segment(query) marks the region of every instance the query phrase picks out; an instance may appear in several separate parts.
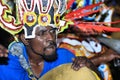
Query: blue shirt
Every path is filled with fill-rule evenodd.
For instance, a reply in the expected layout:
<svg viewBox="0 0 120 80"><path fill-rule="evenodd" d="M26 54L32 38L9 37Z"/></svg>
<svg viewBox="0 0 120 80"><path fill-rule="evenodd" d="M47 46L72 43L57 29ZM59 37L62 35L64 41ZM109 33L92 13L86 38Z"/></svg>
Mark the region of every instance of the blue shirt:
<svg viewBox="0 0 120 80"><path fill-rule="evenodd" d="M8 63L9 64L0 64L0 80L30 80L28 76L28 74L26 70L22 67L19 61L19 58L17 56L13 56L13 55L9 53L8 58L9 58ZM44 68L41 74L39 75L41 76L43 75L50 70L62 64L69 63L73 62L72 61L72 58L76 57L73 55L75 54L73 54L67 50L62 48L58 48L57 50L58 58L56 61L52 62L46 62L45 60L44 64ZM24 49L23 52L24 55L26 60L28 61L27 53L26 50L25 46L22 45L23 49Z"/></svg>

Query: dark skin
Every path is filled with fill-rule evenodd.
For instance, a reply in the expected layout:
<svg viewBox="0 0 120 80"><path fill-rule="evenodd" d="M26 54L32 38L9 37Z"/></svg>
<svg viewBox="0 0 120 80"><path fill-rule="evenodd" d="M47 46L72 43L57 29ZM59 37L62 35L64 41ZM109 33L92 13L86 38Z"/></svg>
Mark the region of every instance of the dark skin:
<svg viewBox="0 0 120 80"><path fill-rule="evenodd" d="M47 27L38 28L40 27L36 28L35 36L36 34L35 38L31 39L26 39L24 38L24 34L20 35L20 38L23 43L27 46L27 51L29 56L29 60L32 67L33 73L37 76L35 77L39 77L39 76L43 69L44 61L43 55L49 55L54 54L52 53L56 50L56 46L52 43L55 43L56 41L56 36L55 29L54 29L50 27L45 28Z"/></svg>
<svg viewBox="0 0 120 80"><path fill-rule="evenodd" d="M90 59L94 64L95 65L97 66L101 64L102 63L106 63L115 59L119 59L120 57L120 55L115 51L109 48L107 48L104 46L105 51L104 52L103 54L97 55L94 57L90 58Z"/></svg>
<svg viewBox="0 0 120 80"><path fill-rule="evenodd" d="M0 45L0 57L7 57L8 56L7 52L8 54L8 51L4 46Z"/></svg>
<svg viewBox="0 0 120 80"><path fill-rule="evenodd" d="M49 26L47 27L37 27L35 33L35 38L29 39L25 39L24 34L20 34L19 38L20 40L21 41L26 45L29 59L30 64L32 68L32 70L35 76L38 77L39 77L39 76L41 73L43 69L44 61L45 60L49 61L53 61L57 58L55 56L56 47L55 42L56 44L56 33L55 29ZM99 77L100 75L99 76L99 71L98 73L97 69L91 61L85 57L79 57L81 56L77 57L73 60L73 63L71 67L75 70L77 71L78 70L82 67L86 66L94 71L98 74ZM8 57L4 55L7 55L7 50L8 49L4 48L0 50L0 57ZM101 79L102 80L102 78L100 77ZM54 59L53 57L54 55Z"/></svg>

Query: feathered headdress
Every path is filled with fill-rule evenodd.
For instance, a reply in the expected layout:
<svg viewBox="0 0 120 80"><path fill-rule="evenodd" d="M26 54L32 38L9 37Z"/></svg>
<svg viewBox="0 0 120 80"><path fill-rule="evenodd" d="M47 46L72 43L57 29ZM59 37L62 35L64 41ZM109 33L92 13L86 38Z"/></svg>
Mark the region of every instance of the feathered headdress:
<svg viewBox="0 0 120 80"><path fill-rule="evenodd" d="M8 2L4 0L0 0L0 26L5 30L14 35L18 33L23 29L25 30L25 37L28 38L34 38L35 36L35 28L38 26L46 26L50 25L59 29L59 32L63 32L64 30L64 29L68 28L68 25L73 25L83 31L85 31L89 29L94 30L99 32L108 31L114 32L115 31L120 31L120 28L115 28L103 26L105 23L97 22L86 22L86 20L93 19L96 14L94 14L100 12L101 8L99 6L104 3L97 0L96 0L94 4L92 4L94 0L67 0L69 1L63 0L16 0L12 1L8 0ZM92 18L87 16L91 16L92 14ZM114 23L116 23L120 22L120 21L118 21ZM12 4L9 3L11 2ZM10 6L13 5L15 6Z"/></svg>

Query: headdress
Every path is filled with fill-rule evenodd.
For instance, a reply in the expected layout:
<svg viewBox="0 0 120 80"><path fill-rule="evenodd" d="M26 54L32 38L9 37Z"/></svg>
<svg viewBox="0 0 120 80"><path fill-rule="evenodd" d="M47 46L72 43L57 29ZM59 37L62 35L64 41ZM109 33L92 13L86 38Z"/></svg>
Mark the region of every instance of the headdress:
<svg viewBox="0 0 120 80"><path fill-rule="evenodd" d="M63 32L64 30L64 29L68 28L68 25L71 24L83 31L85 31L89 29L99 31L97 32L109 31L113 32L116 31L120 31L120 29L118 28L114 28L103 26L104 23L98 22L86 22L86 20L93 19L95 15L92 14L94 14L98 12L100 12L101 8L100 5L104 3L99 0L67 0L69 1L63 0L16 0L12 1L8 0L9 1L4 0L0 0L0 26L7 31L13 35L17 34L18 33L23 29L25 30L25 37L28 38L34 38L35 36L35 28L38 26L46 26L50 25L59 29L59 32ZM90 15L93 15L92 17L88 16ZM81 19L85 19L83 20L81 22ZM16 6L11 6L11 5L15 5ZM12 3L14 4L10 4L10 2ZM119 20L117 23L120 22ZM93 3L95 4L92 4Z"/></svg>
<svg viewBox="0 0 120 80"><path fill-rule="evenodd" d="M12 34L14 34L12 35L19 33L23 28L25 31L25 37L28 38L33 38L35 37L34 30L36 27L37 26L49 26L47 25L57 26L55 27L59 26L60 18L60 16L64 13L66 6L66 0L17 0L13 2L14 1L12 1L15 5L16 11L13 12L15 12L13 16L12 13L13 15L12 11L13 11L11 7L11 5L7 4L9 3L4 1L6 0L1 0L0 3L0 10L1 8L0 17L0 26Z"/></svg>

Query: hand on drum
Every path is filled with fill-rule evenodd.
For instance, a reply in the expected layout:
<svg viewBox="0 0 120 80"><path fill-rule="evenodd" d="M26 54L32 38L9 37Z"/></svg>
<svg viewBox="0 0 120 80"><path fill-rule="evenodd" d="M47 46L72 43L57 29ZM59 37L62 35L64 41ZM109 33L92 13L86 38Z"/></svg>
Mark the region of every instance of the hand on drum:
<svg viewBox="0 0 120 80"><path fill-rule="evenodd" d="M82 67L86 66L91 69L92 66L94 66L92 62L87 58L84 56L79 56L75 58L74 57L72 67L74 70L78 70Z"/></svg>
<svg viewBox="0 0 120 80"><path fill-rule="evenodd" d="M86 67L85 66L92 70L93 71L97 73L97 75L102 79L100 80L104 80L103 79L100 73L97 69L97 68L87 57L83 56L77 56L77 57L73 59L73 62L71 67L73 67L71 68L77 71L82 67Z"/></svg>

